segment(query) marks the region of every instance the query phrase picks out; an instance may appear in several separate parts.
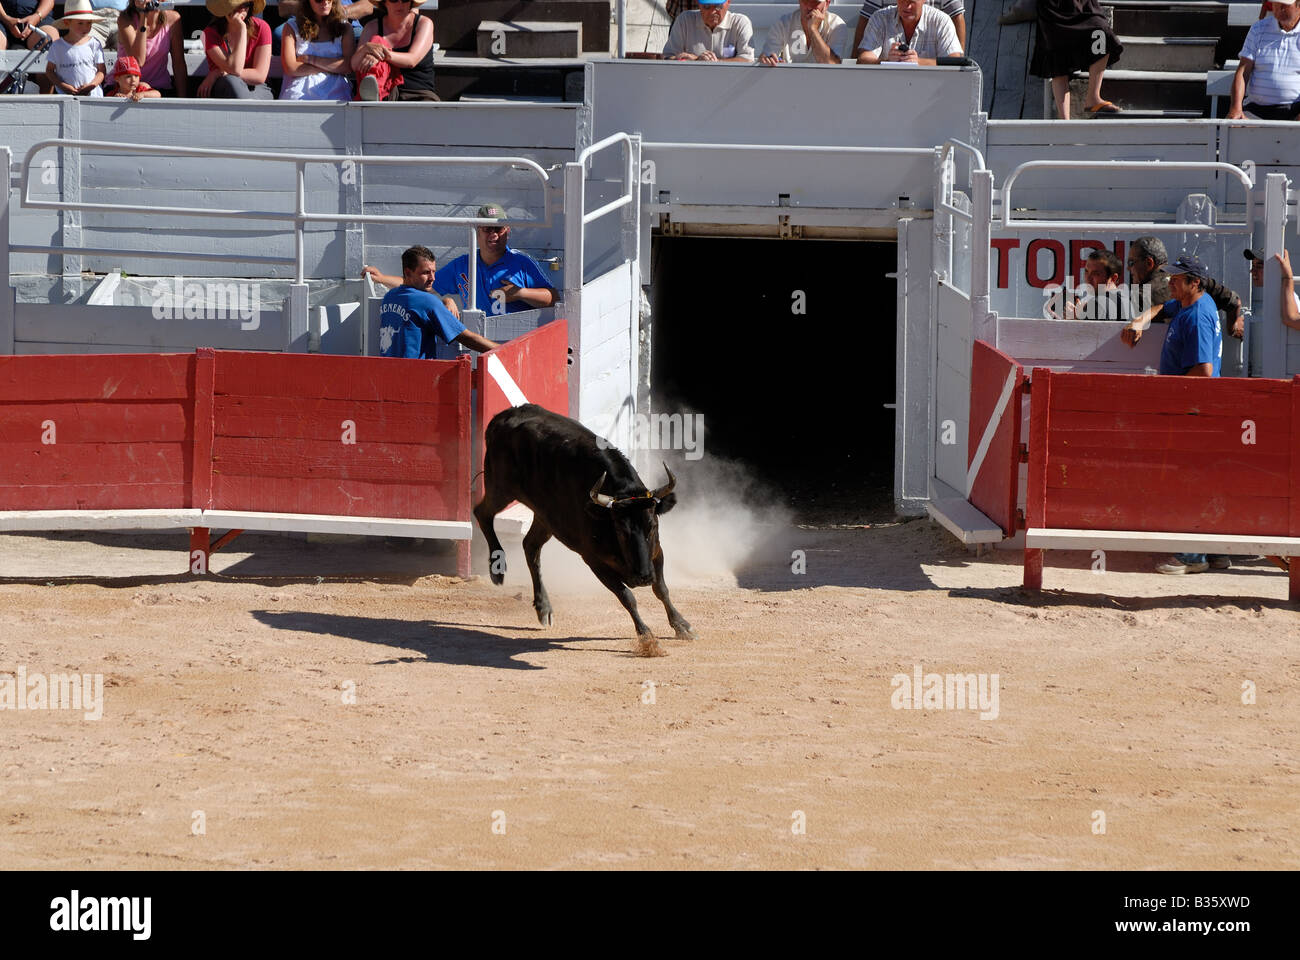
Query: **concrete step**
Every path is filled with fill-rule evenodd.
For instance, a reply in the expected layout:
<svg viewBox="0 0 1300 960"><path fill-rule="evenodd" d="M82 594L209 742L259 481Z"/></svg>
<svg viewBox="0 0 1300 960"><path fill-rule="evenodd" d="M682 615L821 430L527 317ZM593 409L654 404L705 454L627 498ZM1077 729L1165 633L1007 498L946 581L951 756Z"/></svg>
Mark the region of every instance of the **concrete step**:
<svg viewBox="0 0 1300 960"><path fill-rule="evenodd" d="M582 21L508 21L486 20L480 22L477 33L477 52L479 57L503 57L513 59L552 58L575 58L582 52Z"/></svg>
<svg viewBox="0 0 1300 960"><path fill-rule="evenodd" d="M1125 69L1152 71L1191 71L1212 69L1215 64L1215 52L1218 41L1218 36L1197 37L1181 36L1142 36L1120 35L1119 39L1125 48L1121 63Z"/></svg>
<svg viewBox="0 0 1300 960"><path fill-rule="evenodd" d="M1175 36L1220 36L1227 25L1228 4L1213 2L1186 2L1182 3L1142 2L1138 0L1117 0L1103 4L1103 9L1108 7L1113 9L1113 27L1118 35Z"/></svg>
<svg viewBox="0 0 1300 960"><path fill-rule="evenodd" d="M1206 91L1206 72L1162 71L1137 71L1120 69L1106 72L1101 88L1103 97L1127 111L1179 111L1179 115L1208 116L1209 100ZM1086 74L1079 72L1072 77L1071 86L1072 114L1079 117L1087 116L1082 109L1086 92Z"/></svg>

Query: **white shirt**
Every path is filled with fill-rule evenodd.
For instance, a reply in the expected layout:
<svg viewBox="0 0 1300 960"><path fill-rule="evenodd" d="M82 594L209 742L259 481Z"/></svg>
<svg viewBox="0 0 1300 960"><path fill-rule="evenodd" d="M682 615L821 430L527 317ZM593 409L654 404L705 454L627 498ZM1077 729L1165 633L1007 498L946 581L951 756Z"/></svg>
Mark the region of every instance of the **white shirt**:
<svg viewBox="0 0 1300 960"><path fill-rule="evenodd" d="M739 56L753 60L755 56L752 42L753 30L751 22L746 16L728 11L723 17L717 29L711 31L705 26L698 10L682 12L674 21L663 51L664 57L672 57L684 52L699 55L711 50L719 59L729 59Z"/></svg>
<svg viewBox="0 0 1300 960"><path fill-rule="evenodd" d="M1239 56L1255 63L1247 85L1246 102L1269 106L1290 105L1300 99L1300 25L1289 31L1283 31L1274 16L1269 16L1252 24Z"/></svg>
<svg viewBox="0 0 1300 960"><path fill-rule="evenodd" d="M817 61L802 27L801 11L797 9L773 24L761 53L768 56L778 56L786 63L816 63ZM847 25L843 19L828 10L818 32L828 44L831 52L841 57L846 56L844 49L848 35Z"/></svg>
<svg viewBox="0 0 1300 960"><path fill-rule="evenodd" d="M962 51L952 19L936 8L926 4L921 9L921 14L909 44L919 58L930 59L946 56L962 56ZM905 31L895 6L889 6L875 13L869 21L858 52L866 51L874 53L883 61L894 43L905 40Z"/></svg>
<svg viewBox="0 0 1300 960"><path fill-rule="evenodd" d="M93 80L97 72L99 64L104 62L104 49L99 40L92 35L85 43L74 45L61 38L52 44L47 55L47 62L55 64L57 80L75 87L80 87ZM102 86L97 86L89 92L90 97L103 96ZM63 92L56 88L55 93Z"/></svg>
<svg viewBox="0 0 1300 960"><path fill-rule="evenodd" d="M965 7L964 0L927 0L927 4L932 5L953 19L965 13ZM881 9L889 5L888 0L864 0L859 16L868 19Z"/></svg>

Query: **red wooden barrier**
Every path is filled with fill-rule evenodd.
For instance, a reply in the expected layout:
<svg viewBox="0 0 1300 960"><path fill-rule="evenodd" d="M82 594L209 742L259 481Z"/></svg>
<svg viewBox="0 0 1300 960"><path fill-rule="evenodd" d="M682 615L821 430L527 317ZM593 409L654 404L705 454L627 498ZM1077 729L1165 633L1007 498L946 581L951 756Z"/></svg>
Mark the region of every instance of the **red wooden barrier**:
<svg viewBox="0 0 1300 960"><path fill-rule="evenodd" d="M0 364L0 510L93 509L151 509L190 506L194 357L190 355L146 355L34 356L2 356Z"/></svg>
<svg viewBox="0 0 1300 960"><path fill-rule="evenodd" d="M1026 514L1027 528L1274 538L1300 538L1300 377L1294 381L1059 373L1034 369L1031 408L1029 479ZM1042 549L1025 549L1025 586L1041 587ZM1291 563L1291 599L1300 599L1300 564Z"/></svg>
<svg viewBox="0 0 1300 960"><path fill-rule="evenodd" d="M1014 536L1017 528L1016 507L1024 376L1023 367L1011 357L982 341L976 340L972 347L971 390L968 443L968 501L1001 528L1006 537Z"/></svg>

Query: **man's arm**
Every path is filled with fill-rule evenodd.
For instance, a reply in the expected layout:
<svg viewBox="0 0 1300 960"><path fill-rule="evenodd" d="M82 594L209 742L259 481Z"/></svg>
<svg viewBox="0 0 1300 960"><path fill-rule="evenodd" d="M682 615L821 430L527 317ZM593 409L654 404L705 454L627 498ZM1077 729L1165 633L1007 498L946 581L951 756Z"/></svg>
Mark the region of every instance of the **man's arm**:
<svg viewBox="0 0 1300 960"><path fill-rule="evenodd" d="M1185 376L1200 377L1213 377L1213 364L1208 362L1195 364L1186 371Z"/></svg>
<svg viewBox="0 0 1300 960"><path fill-rule="evenodd" d="M1297 305L1293 274L1289 258L1289 252L1284 249L1280 254L1275 254L1274 259L1278 260L1281 267L1281 319L1284 324L1294 329L1300 330L1300 305Z"/></svg>
<svg viewBox="0 0 1300 960"><path fill-rule="evenodd" d="M382 274L377 268L367 265L363 267L362 276L370 276L376 283L380 283L390 288L395 288L402 285L403 281L401 277Z"/></svg>
<svg viewBox="0 0 1300 960"><path fill-rule="evenodd" d="M503 282L501 289L505 295L506 303L521 300L533 308L544 308L553 305L557 297L556 291L552 288L546 286L530 287L520 287L508 282Z"/></svg>
<svg viewBox="0 0 1300 960"><path fill-rule="evenodd" d="M829 39L822 38L821 28L825 21L828 14L823 14L820 18L809 21L813 29L810 33L805 28L805 33L808 38L810 47L817 62L823 64L838 64L842 62L840 52L847 29L847 25L842 22L837 26L831 29Z"/></svg>
<svg viewBox="0 0 1300 960"><path fill-rule="evenodd" d="M1215 278L1207 278L1205 290L1215 302L1216 309L1224 311L1230 320L1230 332L1233 337L1240 339L1244 336L1244 319L1240 297L1233 290Z"/></svg>
<svg viewBox="0 0 1300 960"><path fill-rule="evenodd" d="M496 349L501 345L467 329L455 338L453 342L461 343L477 351L481 352Z"/></svg>
<svg viewBox="0 0 1300 960"><path fill-rule="evenodd" d="M1141 338L1143 333L1153 321L1161 317L1165 308L1164 303L1149 308L1140 314L1127 326L1121 332L1121 340L1131 346L1135 346Z"/></svg>
<svg viewBox="0 0 1300 960"><path fill-rule="evenodd" d="M1243 57L1240 62L1233 79L1231 91L1231 104L1225 119L1244 119L1244 112L1243 105L1247 82L1254 68L1254 61Z"/></svg>
<svg viewBox="0 0 1300 960"><path fill-rule="evenodd" d="M962 13L952 18L955 31L961 47L963 56L967 49L967 27L965 15Z"/></svg>

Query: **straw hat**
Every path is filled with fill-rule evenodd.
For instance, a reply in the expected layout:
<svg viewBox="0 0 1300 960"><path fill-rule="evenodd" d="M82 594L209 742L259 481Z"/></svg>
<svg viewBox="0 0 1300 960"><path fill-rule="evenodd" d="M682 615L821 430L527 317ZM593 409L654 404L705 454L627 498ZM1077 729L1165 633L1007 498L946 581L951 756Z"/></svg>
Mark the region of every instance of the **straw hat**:
<svg viewBox="0 0 1300 960"><path fill-rule="evenodd" d="M205 0L205 6L216 18L227 17L250 0ZM253 9L252 16L259 16L266 7L266 0L252 0Z"/></svg>
<svg viewBox="0 0 1300 960"><path fill-rule="evenodd" d="M54 24L59 29L67 29L70 22L76 20L81 20L97 22L104 18L93 11L91 0L67 0L64 10L64 16Z"/></svg>

